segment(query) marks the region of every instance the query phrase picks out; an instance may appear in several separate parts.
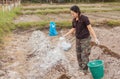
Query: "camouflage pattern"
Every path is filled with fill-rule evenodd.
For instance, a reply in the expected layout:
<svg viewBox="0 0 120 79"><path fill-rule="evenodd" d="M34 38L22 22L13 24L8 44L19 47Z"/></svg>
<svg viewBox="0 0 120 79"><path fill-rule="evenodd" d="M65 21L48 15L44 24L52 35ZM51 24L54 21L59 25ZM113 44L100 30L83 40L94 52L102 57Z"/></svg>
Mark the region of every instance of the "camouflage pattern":
<svg viewBox="0 0 120 79"><path fill-rule="evenodd" d="M81 70L84 72L86 72L88 69L87 63L89 62L89 57L91 50L91 44L90 46L91 37L89 36L88 38L82 39L77 39L76 37L76 46L77 58L80 69Z"/></svg>

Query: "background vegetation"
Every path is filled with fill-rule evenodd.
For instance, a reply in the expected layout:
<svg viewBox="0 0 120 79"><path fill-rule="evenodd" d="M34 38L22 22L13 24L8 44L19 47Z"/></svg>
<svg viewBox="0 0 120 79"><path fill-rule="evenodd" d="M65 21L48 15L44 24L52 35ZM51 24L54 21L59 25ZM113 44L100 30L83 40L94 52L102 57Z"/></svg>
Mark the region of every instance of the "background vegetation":
<svg viewBox="0 0 120 79"><path fill-rule="evenodd" d="M92 2L115 2L120 1L120 0L22 0L22 2L28 2L26 1L33 2L46 3L46 2L49 3L65 3L70 2L68 3L72 2L70 3L74 2L76 3L79 2L89 2L87 3Z"/></svg>

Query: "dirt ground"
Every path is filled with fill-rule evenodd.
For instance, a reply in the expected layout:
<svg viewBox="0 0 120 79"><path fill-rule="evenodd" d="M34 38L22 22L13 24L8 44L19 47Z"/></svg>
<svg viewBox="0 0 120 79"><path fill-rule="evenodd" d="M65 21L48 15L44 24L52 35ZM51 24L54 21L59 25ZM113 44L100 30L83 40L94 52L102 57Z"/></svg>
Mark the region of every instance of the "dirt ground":
<svg viewBox="0 0 120 79"><path fill-rule="evenodd" d="M33 31L22 31L24 32L15 33L6 37L6 41L4 45L5 45L4 50L3 48L2 53L4 53L4 58L0 62L1 64L2 62L2 68L0 72L0 79L18 79L16 78L23 79L27 79L27 78L26 74L30 72L27 71L30 66L28 65L33 63L28 62L32 57L33 56L28 57L28 53L29 53L27 49L26 48L26 43L31 35ZM106 46L109 50L112 44L113 46L114 44L115 43L111 43L115 40L119 41L119 39L115 38L112 40L110 36L112 35L108 32L111 32L111 31L105 28L96 28L96 27L94 28L97 33L98 36L99 34L99 37L101 44L105 46L104 48L102 48L98 46L93 46L92 49L90 57L90 60L99 59L103 60L104 61L105 69L105 75L104 79L119 79L120 77L120 59L119 59L116 57L112 56L109 52L111 52L112 51L108 51L104 52L104 51ZM87 75L80 75L80 73L78 69L78 65L76 57L75 46L75 40L73 40L71 41L72 45L72 49L71 49L68 51L64 52L64 53L66 57L69 61L71 65L75 70L75 74L72 75L72 76L68 74L66 75L65 73L64 77L68 77L68 79L90 79L92 78L90 73ZM48 34L48 30L43 30L42 32L46 34L46 35L52 43L52 45L56 45L57 42L59 37L68 31L68 29L64 29L59 31L59 35L55 37L49 37ZM114 36L116 37L117 31L112 32L113 38ZM116 50L117 48L117 44L119 47L118 41L115 47L114 47L117 52L120 52ZM72 36L68 36L68 41L74 37ZM112 29L111 30L115 29L120 29L120 27L116 27ZM102 33L101 33L101 29L106 32ZM104 39L109 39L110 37L110 41L106 40ZM67 79L65 78L59 78L62 79ZM105 34L105 36L101 36L104 34ZM106 37L107 35L107 38L102 38L105 37ZM118 35L119 36L120 38L120 35ZM108 44L110 45L107 45Z"/></svg>

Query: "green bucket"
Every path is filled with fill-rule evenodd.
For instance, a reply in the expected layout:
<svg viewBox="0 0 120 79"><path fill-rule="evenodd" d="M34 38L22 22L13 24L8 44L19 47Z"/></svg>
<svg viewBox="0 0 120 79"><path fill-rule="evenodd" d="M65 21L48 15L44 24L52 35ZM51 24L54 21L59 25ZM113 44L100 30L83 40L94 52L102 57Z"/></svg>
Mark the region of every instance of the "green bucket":
<svg viewBox="0 0 120 79"><path fill-rule="evenodd" d="M92 73L92 77L95 79L102 79L104 76L104 64L102 60L93 60L95 61L91 61L87 64L91 73Z"/></svg>

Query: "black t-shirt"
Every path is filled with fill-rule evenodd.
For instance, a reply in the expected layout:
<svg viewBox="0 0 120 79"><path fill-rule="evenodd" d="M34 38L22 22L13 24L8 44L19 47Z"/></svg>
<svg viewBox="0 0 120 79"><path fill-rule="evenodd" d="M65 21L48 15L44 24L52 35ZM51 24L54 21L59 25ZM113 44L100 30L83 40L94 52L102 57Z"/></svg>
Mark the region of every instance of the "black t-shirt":
<svg viewBox="0 0 120 79"><path fill-rule="evenodd" d="M76 34L75 32L76 38L81 39L82 39L86 38L90 36L89 29L88 31L87 25L91 24L90 23L90 22L87 16L83 15L80 15L82 16L78 16L80 17L78 21L76 21L75 17L72 22L72 27L76 29Z"/></svg>

